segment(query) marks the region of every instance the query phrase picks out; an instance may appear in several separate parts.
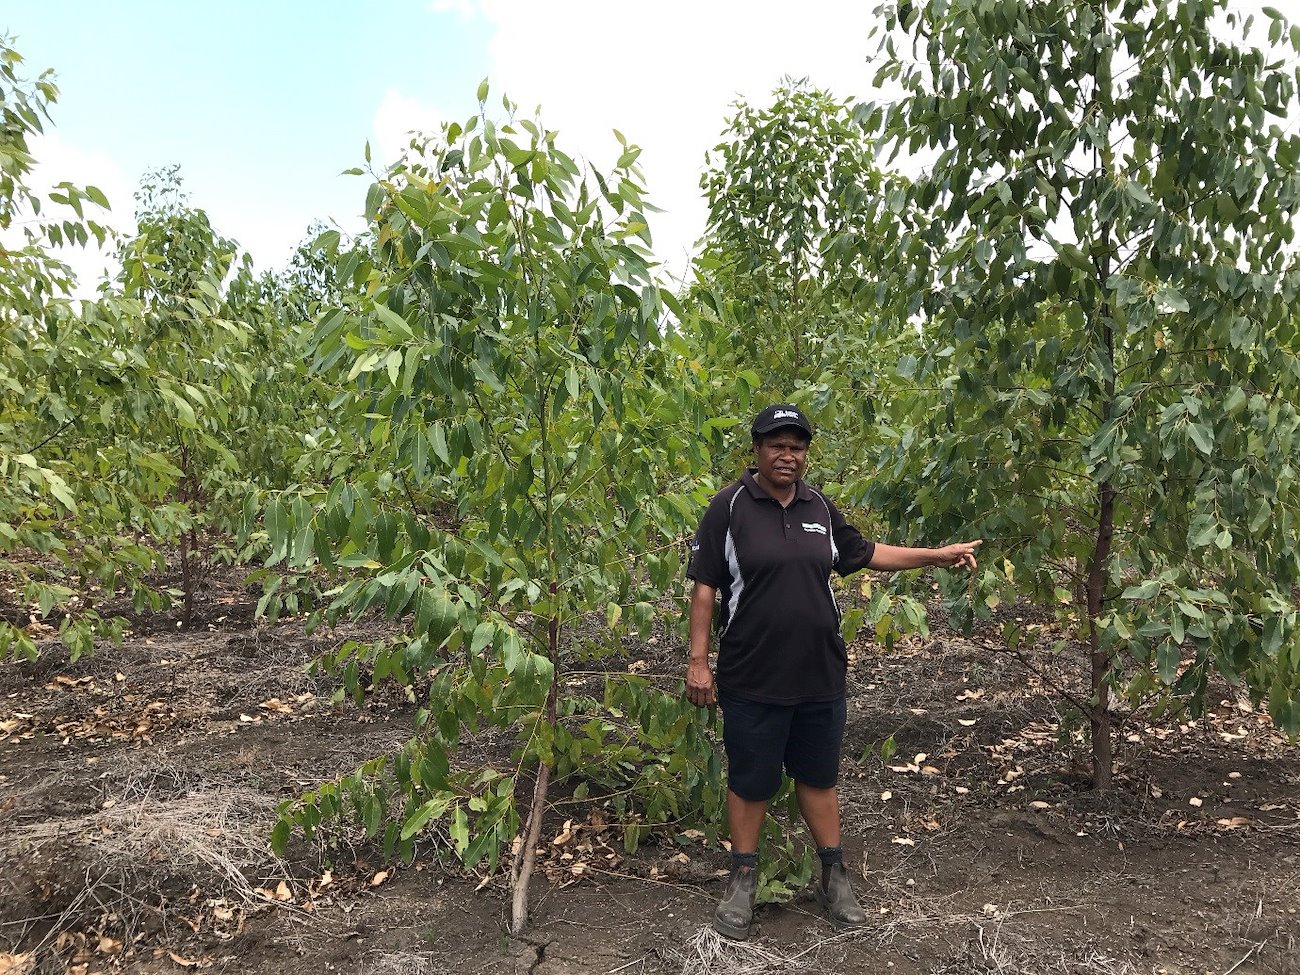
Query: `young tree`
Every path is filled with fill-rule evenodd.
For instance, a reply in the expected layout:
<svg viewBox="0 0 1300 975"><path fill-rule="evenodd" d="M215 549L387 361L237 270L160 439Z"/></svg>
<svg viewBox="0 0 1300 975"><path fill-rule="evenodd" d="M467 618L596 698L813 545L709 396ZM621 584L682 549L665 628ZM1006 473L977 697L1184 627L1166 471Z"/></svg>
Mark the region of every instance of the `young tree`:
<svg viewBox="0 0 1300 975"><path fill-rule="evenodd" d="M769 105L737 104L701 182L709 207L709 221L682 325L703 379L711 425L731 424L731 449L715 456L716 473L728 479L747 461L750 443L743 421L761 404L791 399L816 417L815 476L830 493L858 502L869 489L883 442L891 435L890 411L881 398L893 361L918 351L918 334L888 313L884 280L896 281L894 251L907 231L899 217L907 180L878 170L871 138L854 119L854 104L801 81L787 81L774 91ZM915 576L899 575L873 593L866 609L846 612L844 633L851 641L864 620L877 628L878 638L889 645L897 632L926 631L924 603L899 591L917 583Z"/></svg>
<svg viewBox="0 0 1300 975"><path fill-rule="evenodd" d="M719 143L711 153L701 183L710 211L694 285L687 291L685 328L693 343L691 353L707 373L716 416L736 418L750 411L751 396L765 403L793 397L816 415L830 449L818 463L837 480L864 471L872 454L876 379L883 348L897 340L879 314L880 278L870 253L856 243L897 234L897 217L887 206L886 181L875 166L871 142L853 120L853 105L803 81L788 81L774 91L770 106L738 102Z"/></svg>
<svg viewBox="0 0 1300 975"><path fill-rule="evenodd" d="M703 499L675 492L677 482L703 468L705 445L694 436L693 372L666 351L676 341L663 316L665 297L652 278L636 148L628 145L610 175L583 170L556 145L555 135L529 118L498 125L481 115L414 144L412 153L373 183L366 202L374 243L339 257L341 281L357 303L324 313L317 328L316 371L342 379L334 407L341 427L357 447L327 489L286 493L266 510L273 563L350 570L333 594L330 617L377 608L410 624L409 635L393 644L348 647L340 658L354 683L361 663L407 684L417 672L430 680L420 735L390 761L386 756L286 807L275 840L351 808L373 834L383 829L387 851L409 855L416 833L441 824L460 860L491 865L514 842L512 931L526 924L528 888L553 780L564 775L618 792L628 846L634 849L645 823L684 815L693 806L718 801L717 762L699 718L679 696L654 691L637 675L611 670L599 699L565 677L566 662L599 660L621 650L613 639L581 640L569 630L593 612L613 630L629 622L647 633L661 594L680 581L680 543ZM518 744L510 762L460 767L455 758L460 737L487 725L513 730Z"/></svg>
<svg viewBox="0 0 1300 975"><path fill-rule="evenodd" d="M0 655L35 655L35 644L27 629L29 606L42 618L57 612L60 632L74 656L90 648L96 631L112 636L121 628L75 602L69 576L93 572L98 565L66 540L65 524L95 508L95 500L82 493L82 468L59 453L65 441L78 436L77 430L104 382L110 382L116 366L110 351L112 336L97 322L84 320L71 298L73 273L54 253L58 245L104 244L109 231L88 215L109 205L99 189L62 183L48 194L38 193L29 183L35 162L29 142L42 131L58 93L49 71L30 83L19 75L22 59L7 38L0 38L0 480L0 570L14 581L25 605L0 607Z"/></svg>
<svg viewBox="0 0 1300 975"><path fill-rule="evenodd" d="M846 359L846 344L860 351L875 280L870 267L863 266L862 252L844 247L842 243L870 233L879 218L881 176L873 165L871 145L852 117L852 105L798 80L777 88L768 107L739 102L700 182L710 210L703 252L695 267L700 279L695 298L721 306L730 333L709 350L712 366L718 360L762 365L763 392L776 398L838 374Z"/></svg>
<svg viewBox="0 0 1300 975"><path fill-rule="evenodd" d="M1065 614L1086 652L1089 699L1077 701L1090 723L1095 786L1111 784L1115 689L1135 706L1154 692L1185 696L1197 708L1212 670L1249 687L1290 735L1300 732L1300 652L1293 589L1300 580L1294 467L1300 440L1293 219L1300 204L1300 140L1283 121L1296 107L1293 65L1300 34L1267 7L1269 48L1246 46L1249 22L1226 0L1151 3L1134 0L931 0L882 6L884 62L877 79L903 86L899 103L860 112L894 147L934 158L928 174L907 191L917 224L896 260L930 287L898 290L901 314L920 313L925 351L898 361L897 425L906 432L881 460L882 486L873 497L898 525L941 536L961 525L988 539L993 566L982 579L991 605L1000 586L1071 606ZM904 495L887 489L898 474L915 487Z"/></svg>

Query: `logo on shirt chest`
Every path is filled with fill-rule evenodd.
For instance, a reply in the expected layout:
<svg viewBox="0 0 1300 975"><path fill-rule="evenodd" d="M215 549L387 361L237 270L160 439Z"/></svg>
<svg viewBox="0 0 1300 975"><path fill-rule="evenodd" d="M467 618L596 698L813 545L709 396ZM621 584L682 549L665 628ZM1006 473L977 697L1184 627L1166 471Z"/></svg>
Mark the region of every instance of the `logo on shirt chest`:
<svg viewBox="0 0 1300 975"><path fill-rule="evenodd" d="M828 529L824 525L817 523L803 522L802 527L805 532L814 533L825 535L828 533Z"/></svg>

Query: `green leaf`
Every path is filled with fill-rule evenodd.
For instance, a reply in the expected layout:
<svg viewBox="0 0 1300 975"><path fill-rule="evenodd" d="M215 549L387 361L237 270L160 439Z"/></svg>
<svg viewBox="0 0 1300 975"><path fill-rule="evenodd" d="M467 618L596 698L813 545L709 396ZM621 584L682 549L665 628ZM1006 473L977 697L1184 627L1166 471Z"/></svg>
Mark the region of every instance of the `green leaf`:
<svg viewBox="0 0 1300 975"><path fill-rule="evenodd" d="M1180 664L1180 648L1176 642L1166 641L1161 643L1157 649L1157 663L1158 675L1162 683L1171 687L1178 679Z"/></svg>
<svg viewBox="0 0 1300 975"><path fill-rule="evenodd" d="M1190 312L1190 304L1179 289L1171 286L1166 286L1157 291L1156 300L1174 312Z"/></svg>
<svg viewBox="0 0 1300 975"><path fill-rule="evenodd" d="M290 837L291 825L288 820L281 818L273 826L270 839L272 850L278 855L283 855Z"/></svg>
<svg viewBox="0 0 1300 975"><path fill-rule="evenodd" d="M1192 440L1201 453L1208 456L1212 454L1214 446L1214 438L1212 430L1206 424L1196 423L1189 423L1187 429Z"/></svg>
<svg viewBox="0 0 1300 975"><path fill-rule="evenodd" d="M470 842L467 816L463 806L457 806L449 830L449 834L456 852L463 857L467 850Z"/></svg>
<svg viewBox="0 0 1300 975"><path fill-rule="evenodd" d="M471 637L469 653L475 657L487 647L493 644L496 634L496 625L487 621L481 621L476 626Z"/></svg>
<svg viewBox="0 0 1300 975"><path fill-rule="evenodd" d="M421 830L431 821L442 816L450 805L453 798L451 795L442 795L429 800L420 805L408 816L403 825L400 836L402 840L409 839Z"/></svg>
<svg viewBox="0 0 1300 975"><path fill-rule="evenodd" d="M1160 583L1156 580L1146 580L1141 583L1126 588L1120 597L1125 600L1145 600L1154 597L1160 590Z"/></svg>
<svg viewBox="0 0 1300 975"><path fill-rule="evenodd" d="M1096 273L1087 256L1076 244L1064 244L1059 247L1058 252L1067 265L1075 269L1088 274Z"/></svg>

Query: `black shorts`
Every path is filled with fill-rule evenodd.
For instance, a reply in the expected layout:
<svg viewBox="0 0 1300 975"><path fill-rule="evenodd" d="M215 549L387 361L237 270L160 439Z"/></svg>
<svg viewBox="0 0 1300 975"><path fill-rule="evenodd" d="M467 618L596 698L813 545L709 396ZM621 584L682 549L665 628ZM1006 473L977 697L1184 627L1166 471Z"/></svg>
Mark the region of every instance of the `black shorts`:
<svg viewBox="0 0 1300 975"><path fill-rule="evenodd" d="M794 781L816 788L829 788L837 785L842 741L846 718L846 702L844 697L827 702L781 705L754 702L719 690L718 697L723 714L723 734L728 763L728 786L738 797L750 801L768 801L779 791L783 768Z"/></svg>

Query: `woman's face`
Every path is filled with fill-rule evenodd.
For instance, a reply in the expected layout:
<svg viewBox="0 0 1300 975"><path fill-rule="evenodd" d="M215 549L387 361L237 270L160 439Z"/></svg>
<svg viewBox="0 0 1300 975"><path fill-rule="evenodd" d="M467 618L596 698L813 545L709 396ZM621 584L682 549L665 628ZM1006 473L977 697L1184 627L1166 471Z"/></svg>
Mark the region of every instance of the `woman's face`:
<svg viewBox="0 0 1300 975"><path fill-rule="evenodd" d="M809 441L800 431L793 429L776 431L761 437L754 447L757 471L760 476L776 488L783 489L790 487L802 476L806 463Z"/></svg>

